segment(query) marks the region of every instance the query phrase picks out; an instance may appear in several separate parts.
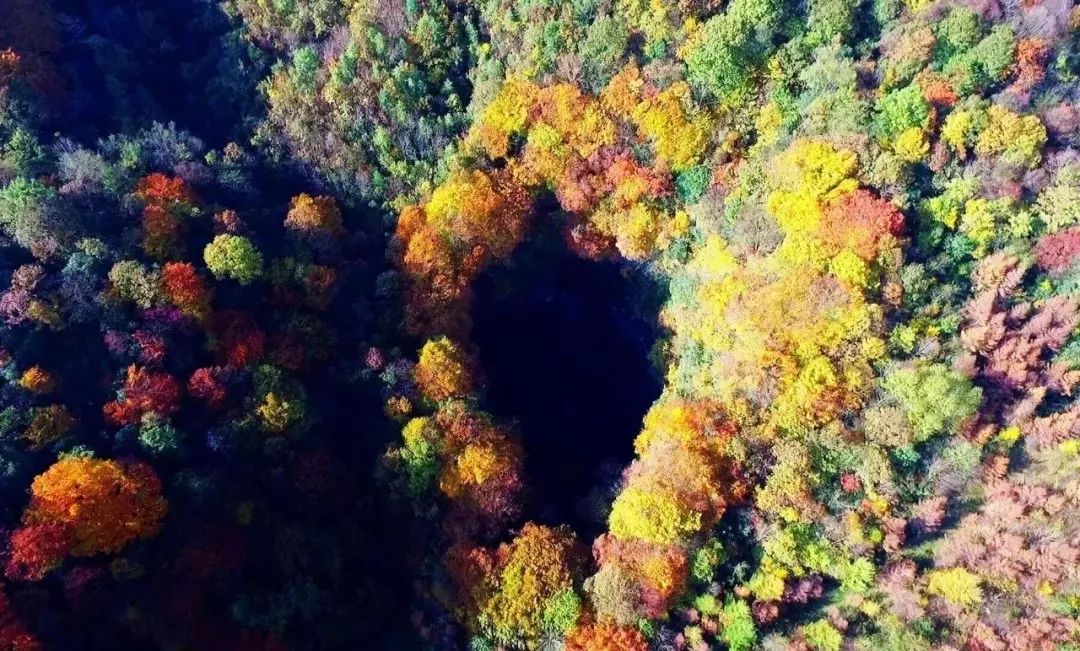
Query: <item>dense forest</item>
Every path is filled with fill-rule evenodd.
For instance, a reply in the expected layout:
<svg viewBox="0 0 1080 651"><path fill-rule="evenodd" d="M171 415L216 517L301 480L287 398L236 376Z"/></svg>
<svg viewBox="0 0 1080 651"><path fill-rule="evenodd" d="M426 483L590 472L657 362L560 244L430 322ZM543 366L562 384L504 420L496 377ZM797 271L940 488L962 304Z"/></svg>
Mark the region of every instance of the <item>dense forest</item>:
<svg viewBox="0 0 1080 651"><path fill-rule="evenodd" d="M1080 8L1060 0L0 0L0 651L64 649L603 651L1074 651L1080 648L1080 399L1080 174Z"/></svg>

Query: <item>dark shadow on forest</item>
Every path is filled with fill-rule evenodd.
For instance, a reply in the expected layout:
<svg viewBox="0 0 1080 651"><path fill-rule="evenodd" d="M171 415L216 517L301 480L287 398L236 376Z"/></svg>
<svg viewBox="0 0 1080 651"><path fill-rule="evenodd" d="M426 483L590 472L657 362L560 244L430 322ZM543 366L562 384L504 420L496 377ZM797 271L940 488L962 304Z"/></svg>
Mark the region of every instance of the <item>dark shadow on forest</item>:
<svg viewBox="0 0 1080 651"><path fill-rule="evenodd" d="M570 522L581 535L593 535L602 530L611 496L623 468L633 457L633 443L647 409L660 394L661 382L650 356L657 334L656 311L661 298L654 282L641 266L623 262L585 260L568 251L557 232L532 234L508 262L487 272L476 283L473 335L488 382L485 406L498 417L517 421L526 451L526 469L532 493L526 516L547 523Z"/></svg>

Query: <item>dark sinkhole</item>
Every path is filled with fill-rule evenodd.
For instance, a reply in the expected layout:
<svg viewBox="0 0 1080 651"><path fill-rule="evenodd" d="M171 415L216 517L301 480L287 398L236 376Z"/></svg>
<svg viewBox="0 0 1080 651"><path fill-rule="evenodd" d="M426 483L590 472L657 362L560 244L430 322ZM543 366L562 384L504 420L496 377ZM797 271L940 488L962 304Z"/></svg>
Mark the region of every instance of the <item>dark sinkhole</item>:
<svg viewBox="0 0 1080 651"><path fill-rule="evenodd" d="M516 421L525 447L527 475L531 493L526 516L545 523L570 523L582 534L598 534L621 470L633 459L633 443L644 415L661 391L660 377L649 356L657 335L656 316L661 296L644 269L626 262L598 262L582 259L567 250L558 233L542 233L521 246L509 262L485 273L476 283L473 336L488 383L485 405L497 418Z"/></svg>

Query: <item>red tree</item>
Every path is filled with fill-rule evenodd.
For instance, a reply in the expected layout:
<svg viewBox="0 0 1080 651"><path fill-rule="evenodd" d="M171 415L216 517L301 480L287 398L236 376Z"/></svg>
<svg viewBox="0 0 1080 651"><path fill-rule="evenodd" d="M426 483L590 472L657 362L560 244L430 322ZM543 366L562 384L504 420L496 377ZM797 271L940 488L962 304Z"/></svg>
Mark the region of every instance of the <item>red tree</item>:
<svg viewBox="0 0 1080 651"><path fill-rule="evenodd" d="M201 319L209 313L210 305L210 291L203 279L192 264L183 262L171 262L164 265L161 275L161 286L166 297L178 308L187 315Z"/></svg>
<svg viewBox="0 0 1080 651"><path fill-rule="evenodd" d="M1059 275L1068 270L1080 252L1080 228L1075 227L1042 237L1033 248L1038 265L1053 275Z"/></svg>
<svg viewBox="0 0 1080 651"><path fill-rule="evenodd" d="M173 177L160 173L153 173L138 181L135 194L147 204L155 204L161 206L169 206L179 203L194 203L198 200L194 193L180 177Z"/></svg>
<svg viewBox="0 0 1080 651"><path fill-rule="evenodd" d="M251 316L245 312L231 310L222 312L215 317L214 331L217 341L217 355L220 363L232 368L244 368L253 364L263 356L265 342L265 335Z"/></svg>
<svg viewBox="0 0 1080 651"><path fill-rule="evenodd" d="M20 528L13 532L9 540L8 559L5 569L5 576L10 579L21 581L37 581L43 579L47 573L58 566L71 549L70 533L67 527L58 523L44 523Z"/></svg>
<svg viewBox="0 0 1080 651"><path fill-rule="evenodd" d="M221 408L227 396L227 390L222 380L225 370L218 368L199 368L193 372L187 383L187 390L189 394L205 402L209 409L214 410Z"/></svg>
<svg viewBox="0 0 1080 651"><path fill-rule="evenodd" d="M153 413L166 416L174 414L179 408L181 389L175 378L165 372L154 372L133 365L128 368L126 380L122 390L122 398L108 403L104 407L105 418L111 423L117 425L125 425L138 422L144 414Z"/></svg>

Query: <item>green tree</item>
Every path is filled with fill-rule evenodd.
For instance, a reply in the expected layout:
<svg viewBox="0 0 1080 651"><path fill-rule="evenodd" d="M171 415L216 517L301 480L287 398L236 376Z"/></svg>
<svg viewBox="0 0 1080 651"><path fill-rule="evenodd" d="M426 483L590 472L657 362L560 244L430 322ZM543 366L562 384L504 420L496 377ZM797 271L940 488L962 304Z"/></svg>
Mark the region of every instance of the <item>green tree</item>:
<svg viewBox="0 0 1080 651"><path fill-rule="evenodd" d="M890 141L903 132L913 127L924 129L930 124L930 105L924 97L921 88L915 84L911 84L903 88L891 91L878 102L874 125L878 137Z"/></svg>
<svg viewBox="0 0 1080 651"><path fill-rule="evenodd" d="M243 285L249 284L258 278L263 272L263 257L250 240L242 236L227 234L220 234L204 248L204 259L210 271L218 278L231 278Z"/></svg>
<svg viewBox="0 0 1080 651"><path fill-rule="evenodd" d="M698 94L725 101L747 90L752 75L774 49L774 41L780 26L781 6L778 0L733 0L725 12L709 19L701 28L685 57L688 79Z"/></svg>
<svg viewBox="0 0 1080 651"><path fill-rule="evenodd" d="M925 440L937 434L955 432L959 424L978 409L982 396L981 389L972 385L968 378L942 364L930 364L911 367L902 367L887 374L882 383L884 389L898 401L914 430L916 442Z"/></svg>
<svg viewBox="0 0 1080 651"><path fill-rule="evenodd" d="M744 600L729 600L724 606L721 616L723 627L720 636L731 651L745 651L753 648L757 637L757 633L750 608Z"/></svg>

